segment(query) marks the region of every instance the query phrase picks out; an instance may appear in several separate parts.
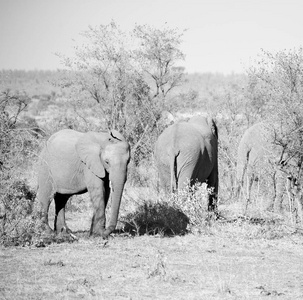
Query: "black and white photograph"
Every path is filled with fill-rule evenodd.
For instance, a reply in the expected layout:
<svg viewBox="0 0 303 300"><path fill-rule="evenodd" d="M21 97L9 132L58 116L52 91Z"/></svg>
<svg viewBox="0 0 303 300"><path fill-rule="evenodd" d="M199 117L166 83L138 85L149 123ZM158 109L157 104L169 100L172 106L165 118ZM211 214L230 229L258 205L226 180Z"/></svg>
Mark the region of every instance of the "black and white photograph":
<svg viewBox="0 0 303 300"><path fill-rule="evenodd" d="M303 1L297 0L0 0L0 299L7 300L89 299L120 300L170 299L175 300L238 300L303 299L303 190L303 79Z"/></svg>

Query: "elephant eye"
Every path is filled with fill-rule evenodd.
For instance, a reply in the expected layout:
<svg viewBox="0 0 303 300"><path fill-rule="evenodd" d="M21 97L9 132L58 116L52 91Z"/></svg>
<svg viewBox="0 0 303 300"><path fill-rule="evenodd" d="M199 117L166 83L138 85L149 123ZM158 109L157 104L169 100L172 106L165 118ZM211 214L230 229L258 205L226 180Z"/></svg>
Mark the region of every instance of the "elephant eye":
<svg viewBox="0 0 303 300"><path fill-rule="evenodd" d="M108 165L109 165L109 161L110 160L106 159L103 161Z"/></svg>

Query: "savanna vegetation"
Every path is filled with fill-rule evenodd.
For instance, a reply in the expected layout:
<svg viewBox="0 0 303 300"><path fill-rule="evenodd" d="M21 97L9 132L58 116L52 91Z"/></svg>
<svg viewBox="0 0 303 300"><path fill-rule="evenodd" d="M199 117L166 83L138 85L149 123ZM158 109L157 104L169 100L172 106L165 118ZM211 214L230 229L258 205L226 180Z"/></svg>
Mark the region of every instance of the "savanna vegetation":
<svg viewBox="0 0 303 300"><path fill-rule="evenodd" d="M258 61L242 74L188 74L181 64L186 57L180 49L184 32L178 29L166 27L158 29L145 25L137 25L131 33L123 32L116 22L83 31L83 45L76 47L73 58L58 54L62 62L62 71L0 71L0 240L2 246L26 246L27 263L23 262L17 272L3 270L16 267L23 260L20 247L16 259L11 259L10 252L3 256L2 278L6 277L7 287L0 284L0 295L7 299L21 299L28 296L33 299L64 298L144 299L154 297L161 299L202 299L258 299L266 296L298 299L303 296L302 251L303 240L302 183L301 172L303 144L303 49L295 49L273 53L262 51ZM39 218L39 206L36 202L36 165L39 152L50 135L64 127L82 131L116 129L126 137L131 146L131 163L120 210L118 231L107 241L88 238L89 223L91 208L87 195L73 196L67 207L67 221L77 238L65 239L59 236L47 239L42 233ZM207 188L199 184L175 195L166 195L159 191L157 172L153 159L153 148L158 135L172 122L183 121L196 114L207 114L215 118L219 131L219 197L218 216L207 211ZM266 175L256 179L250 204L244 211L245 189L237 195L237 151L239 142L245 130L261 120L274 129L271 143L282 147L281 158L274 166L264 164L261 172ZM274 167L284 176L285 189L281 211L275 213L270 209L272 196L269 187L271 182L266 170ZM35 268L34 290L23 279L31 268ZM8 281L21 282L16 289L8 285ZM99 270L95 269L100 256L104 258ZM279 256L285 261L275 269ZM54 220L54 212L51 206L50 219ZM75 260L87 264L75 266ZM293 261L287 251L292 251Z"/></svg>

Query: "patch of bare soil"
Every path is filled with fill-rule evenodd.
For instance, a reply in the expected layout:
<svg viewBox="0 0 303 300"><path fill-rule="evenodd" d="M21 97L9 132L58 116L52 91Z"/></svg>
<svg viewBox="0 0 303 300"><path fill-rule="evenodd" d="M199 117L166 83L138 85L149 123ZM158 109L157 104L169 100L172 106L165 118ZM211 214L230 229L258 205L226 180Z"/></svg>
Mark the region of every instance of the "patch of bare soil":
<svg viewBox="0 0 303 300"><path fill-rule="evenodd" d="M171 238L162 238L158 236L148 236L134 237L119 235L112 237L107 241L97 238L88 239L84 233L77 242L71 243L54 244L44 247L22 247L0 248L0 299L7 299L303 299L303 236L293 236L270 240L241 238L236 235L219 232L209 234L179 236Z"/></svg>

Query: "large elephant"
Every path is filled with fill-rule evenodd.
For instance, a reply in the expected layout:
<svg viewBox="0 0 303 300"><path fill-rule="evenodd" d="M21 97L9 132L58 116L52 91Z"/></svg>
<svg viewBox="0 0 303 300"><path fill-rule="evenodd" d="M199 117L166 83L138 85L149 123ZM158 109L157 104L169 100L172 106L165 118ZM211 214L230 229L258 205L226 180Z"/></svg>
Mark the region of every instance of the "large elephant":
<svg viewBox="0 0 303 300"><path fill-rule="evenodd" d="M283 196L283 189L285 189L286 179L279 166L282 166L283 162L283 148L274 144L274 137L272 129L269 125L263 122L255 124L246 130L241 139L238 147L237 166L237 194L239 198L242 193L245 199L245 210L247 209L247 205L251 200L252 187L254 182L258 182L259 187L267 183L267 190L271 195L272 198L268 208L271 210L281 211Z"/></svg>
<svg viewBox="0 0 303 300"><path fill-rule="evenodd" d="M191 185L197 181L201 183L207 182L208 186L214 189L213 193L209 198L209 202L208 209L212 210L216 209L217 196L218 192L218 134L217 127L212 118L201 116L196 116L191 118L188 122L182 122L176 123L166 128L158 138L155 147L155 158L158 169L161 187L172 192L184 188L189 181Z"/></svg>
<svg viewBox="0 0 303 300"><path fill-rule="evenodd" d="M110 133L104 132L93 132L83 133L68 129L64 129L54 134L50 137L40 155L40 163L38 173L38 188L37 197L41 204L42 214L42 219L48 231L52 231L48 223L48 212L51 201L54 195L55 207L55 220L54 229L57 233L63 231L70 232L65 221L65 206L68 200L71 195L80 194L88 192L92 202L94 211L90 231L90 235L100 235L105 238L116 228L117 221L122 194L127 175L127 168L130 158L130 149L129 145L122 135L113 129ZM111 192L112 199L111 216L110 221L106 229L105 209Z"/></svg>

